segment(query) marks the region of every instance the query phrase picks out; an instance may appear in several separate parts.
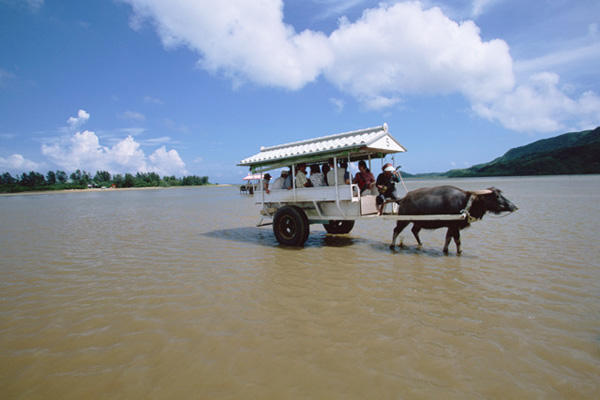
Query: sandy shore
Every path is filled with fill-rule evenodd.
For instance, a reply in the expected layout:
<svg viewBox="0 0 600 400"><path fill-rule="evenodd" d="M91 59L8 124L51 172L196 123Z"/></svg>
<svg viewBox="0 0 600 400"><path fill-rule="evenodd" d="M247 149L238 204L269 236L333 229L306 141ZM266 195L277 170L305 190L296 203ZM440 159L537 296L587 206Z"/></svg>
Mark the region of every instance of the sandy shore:
<svg viewBox="0 0 600 400"><path fill-rule="evenodd" d="M30 191L14 193L0 193L0 196L8 196L29 195L52 194L77 193L102 192L130 191L135 190L166 190L180 188L197 188L220 187L226 187L233 186L230 184L210 184L208 185L184 186L154 187L141 187L119 188L100 188L78 189L55 190L37 191Z"/></svg>

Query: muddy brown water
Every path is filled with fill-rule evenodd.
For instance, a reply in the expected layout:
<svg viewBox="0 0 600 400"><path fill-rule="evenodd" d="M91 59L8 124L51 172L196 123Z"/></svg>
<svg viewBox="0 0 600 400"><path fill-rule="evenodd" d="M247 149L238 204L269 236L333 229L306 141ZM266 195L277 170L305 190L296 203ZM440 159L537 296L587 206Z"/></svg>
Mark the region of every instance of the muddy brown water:
<svg viewBox="0 0 600 400"><path fill-rule="evenodd" d="M259 218L252 197L240 195L236 187L57 194L0 197L0 392L5 399L160 398L338 398L351 399L424 398L599 398L600 386L600 176L565 176L406 182L410 189L448 182L469 190L496 186L521 209L505 218L488 216L462 232L463 256L457 256L452 243L448 257L441 253L445 231L422 231L423 249L418 249L409 229L403 232L407 249L389 250L393 221L359 221L349 235L331 236L314 224L304 249L279 247L270 227L255 228Z"/></svg>

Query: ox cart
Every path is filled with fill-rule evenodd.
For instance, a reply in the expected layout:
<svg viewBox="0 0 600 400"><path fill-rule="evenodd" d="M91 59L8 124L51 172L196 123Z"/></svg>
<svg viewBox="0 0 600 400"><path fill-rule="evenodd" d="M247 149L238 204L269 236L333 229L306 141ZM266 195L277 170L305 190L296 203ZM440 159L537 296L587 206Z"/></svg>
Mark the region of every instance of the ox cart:
<svg viewBox="0 0 600 400"><path fill-rule="evenodd" d="M346 184L338 178L338 161L353 162L363 160L371 167L371 162L376 159L382 159L391 154L405 152L405 148L389 133L387 123L376 127L331 135L269 147L261 147L260 152L239 162L237 165L249 167L252 174L261 174L267 171L290 167L292 176L296 176L296 169L301 164L323 163L333 159L334 182L329 182L329 186L307 187L296 187L295 179L291 179L292 185L291 189L264 190L262 178L255 193L255 203L259 207L260 219L257 226L273 225L274 234L279 243L294 246L303 246L308 237L311 224L322 224L329 234L348 234L352 229L356 220L370 220L378 218L393 220L420 221L453 221L464 220L469 216L467 211L458 214L432 215L397 215L396 202L388 202L384 204L383 214L379 215L375 195L361 195L357 184Z"/></svg>

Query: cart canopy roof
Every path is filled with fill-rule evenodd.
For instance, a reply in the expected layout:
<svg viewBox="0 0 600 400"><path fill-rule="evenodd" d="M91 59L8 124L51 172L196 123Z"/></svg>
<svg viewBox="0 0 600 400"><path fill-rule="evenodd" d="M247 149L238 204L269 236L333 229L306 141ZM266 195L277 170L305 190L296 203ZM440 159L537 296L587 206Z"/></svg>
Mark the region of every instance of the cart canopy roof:
<svg viewBox="0 0 600 400"><path fill-rule="evenodd" d="M349 157L351 161L365 159L370 155L376 155L382 157L386 154L405 152L405 148L392 137L388 130L387 123L381 126L342 133L268 147L261 147L260 152L241 161L237 166L248 166L253 170L266 170L299 163L306 163L322 161L334 157Z"/></svg>

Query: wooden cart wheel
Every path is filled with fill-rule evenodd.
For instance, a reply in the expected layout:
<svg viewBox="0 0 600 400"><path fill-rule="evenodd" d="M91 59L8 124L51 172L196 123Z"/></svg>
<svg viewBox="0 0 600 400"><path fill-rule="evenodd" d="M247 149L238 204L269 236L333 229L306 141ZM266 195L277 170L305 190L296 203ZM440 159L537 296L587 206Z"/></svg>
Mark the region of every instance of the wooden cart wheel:
<svg viewBox="0 0 600 400"><path fill-rule="evenodd" d="M333 234L346 234L350 232L353 228L355 221L353 220L330 220L328 224L322 224L328 233Z"/></svg>
<svg viewBox="0 0 600 400"><path fill-rule="evenodd" d="M308 220L304 212L300 208L292 206L285 206L278 209L273 220L273 231L278 242L285 245L294 246L303 246L308 237L309 231L309 225Z"/></svg>

